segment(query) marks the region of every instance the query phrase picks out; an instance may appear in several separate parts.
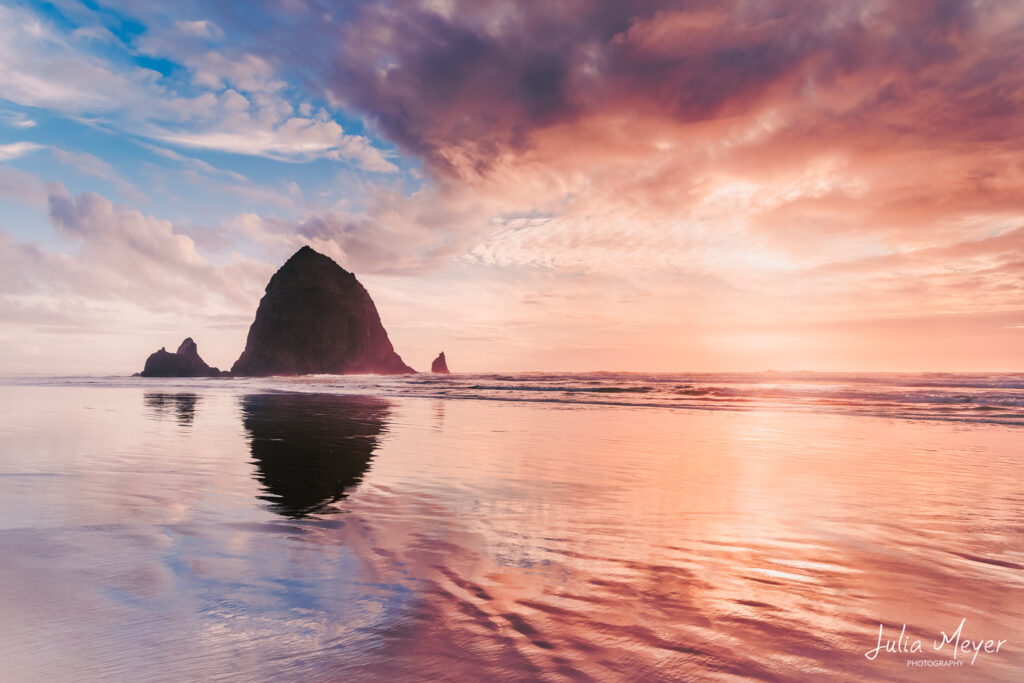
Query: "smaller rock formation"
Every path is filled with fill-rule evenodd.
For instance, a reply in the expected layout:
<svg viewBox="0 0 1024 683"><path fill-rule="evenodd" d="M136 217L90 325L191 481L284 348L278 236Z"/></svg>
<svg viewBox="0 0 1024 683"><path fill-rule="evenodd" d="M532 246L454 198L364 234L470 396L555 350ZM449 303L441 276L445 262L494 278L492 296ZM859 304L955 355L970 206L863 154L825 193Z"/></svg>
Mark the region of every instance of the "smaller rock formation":
<svg viewBox="0 0 1024 683"><path fill-rule="evenodd" d="M444 352L442 351L436 359L432 362L431 369L431 373L446 374L451 374L447 366Z"/></svg>
<svg viewBox="0 0 1024 683"><path fill-rule="evenodd" d="M214 377L228 374L206 364L199 356L196 343L190 338L186 338L174 354L168 352L165 347L148 356L143 371L139 374L144 377Z"/></svg>

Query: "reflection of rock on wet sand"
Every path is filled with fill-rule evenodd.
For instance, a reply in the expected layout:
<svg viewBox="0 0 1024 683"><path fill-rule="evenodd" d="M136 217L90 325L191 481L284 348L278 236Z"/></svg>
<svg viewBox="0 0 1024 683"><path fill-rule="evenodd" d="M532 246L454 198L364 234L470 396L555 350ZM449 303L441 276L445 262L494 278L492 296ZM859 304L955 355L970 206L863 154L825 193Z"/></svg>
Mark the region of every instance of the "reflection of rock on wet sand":
<svg viewBox="0 0 1024 683"><path fill-rule="evenodd" d="M255 394L241 398L243 424L251 438L251 453L258 468L257 477L266 492L261 498L271 503L271 509L285 517L298 518L326 511L331 504L345 497L346 490L358 483L368 468L380 434L384 431L389 413L389 403L377 398L314 394Z"/></svg>
<svg viewBox="0 0 1024 683"><path fill-rule="evenodd" d="M146 407L152 409L157 418L162 418L170 410L174 410L179 426L190 426L194 420L196 406L200 399L198 395L190 393L147 393L143 395Z"/></svg>

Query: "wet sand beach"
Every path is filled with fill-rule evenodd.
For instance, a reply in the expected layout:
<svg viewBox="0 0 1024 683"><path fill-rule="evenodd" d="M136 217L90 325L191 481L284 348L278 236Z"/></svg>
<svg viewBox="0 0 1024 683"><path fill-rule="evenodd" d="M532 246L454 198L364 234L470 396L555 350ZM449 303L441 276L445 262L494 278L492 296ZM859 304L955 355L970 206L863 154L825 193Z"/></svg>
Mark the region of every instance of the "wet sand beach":
<svg viewBox="0 0 1024 683"><path fill-rule="evenodd" d="M364 395L282 381L254 387L241 383L25 382L0 386L0 616L0 665L5 680L668 680L1018 680L1024 667L1024 500L1021 426L776 406L715 410L601 403L471 400L350 387ZM932 647L962 623L962 638L1005 640L999 652L958 653L956 666L908 665L908 659L952 659L951 645ZM885 652L904 626L906 641L921 640L924 653Z"/></svg>

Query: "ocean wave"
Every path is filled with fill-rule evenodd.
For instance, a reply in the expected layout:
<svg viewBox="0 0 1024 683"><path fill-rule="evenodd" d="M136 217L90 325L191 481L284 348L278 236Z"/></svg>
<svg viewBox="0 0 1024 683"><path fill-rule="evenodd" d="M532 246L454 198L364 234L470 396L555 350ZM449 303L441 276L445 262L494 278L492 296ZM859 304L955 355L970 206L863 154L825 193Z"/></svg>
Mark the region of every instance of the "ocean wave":
<svg viewBox="0 0 1024 683"><path fill-rule="evenodd" d="M653 387L645 386L631 387L623 386L581 387L555 384L551 386L519 385L508 386L498 385L472 385L466 388L473 390L523 391L573 393L647 393L653 391Z"/></svg>
<svg viewBox="0 0 1024 683"><path fill-rule="evenodd" d="M888 417L898 419L928 419L1007 424L1024 424L1024 374L916 374L894 373L867 374L831 373L644 373L596 372L588 373L508 373L384 376L311 375L303 377L159 379L118 376L10 377L0 380L12 384L158 387L164 389L247 392L309 392L470 400L543 402L552 404L666 408L701 410L754 410L814 411Z"/></svg>

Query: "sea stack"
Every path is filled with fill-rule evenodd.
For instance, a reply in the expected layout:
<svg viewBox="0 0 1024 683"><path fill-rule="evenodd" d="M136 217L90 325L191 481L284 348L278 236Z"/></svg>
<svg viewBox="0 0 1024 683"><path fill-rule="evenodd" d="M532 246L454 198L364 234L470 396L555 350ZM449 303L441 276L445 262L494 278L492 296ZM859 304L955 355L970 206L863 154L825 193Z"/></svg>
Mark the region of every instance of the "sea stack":
<svg viewBox="0 0 1024 683"><path fill-rule="evenodd" d="M358 373L399 374L416 372L395 353L372 299L353 274L345 270L328 257L306 246L293 255L270 280L249 331L245 349L230 371L235 376L256 376L315 374L354 374Z"/></svg>
<svg viewBox="0 0 1024 683"><path fill-rule="evenodd" d="M144 377L213 377L225 374L216 368L208 365L199 356L196 343L190 338L186 338L173 354L166 351L164 347L149 356L140 375Z"/></svg>
<svg viewBox="0 0 1024 683"><path fill-rule="evenodd" d="M443 374L451 374L447 366L444 352L442 351L432 363L431 370L432 373Z"/></svg>

